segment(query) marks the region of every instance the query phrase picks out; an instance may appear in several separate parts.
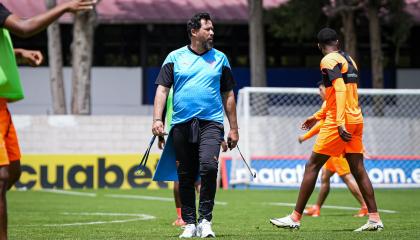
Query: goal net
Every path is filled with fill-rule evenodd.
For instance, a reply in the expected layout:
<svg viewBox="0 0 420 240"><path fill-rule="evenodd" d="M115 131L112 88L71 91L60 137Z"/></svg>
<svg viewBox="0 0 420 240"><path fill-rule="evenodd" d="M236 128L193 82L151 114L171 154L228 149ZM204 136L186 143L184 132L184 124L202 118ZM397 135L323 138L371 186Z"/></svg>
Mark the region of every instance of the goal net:
<svg viewBox="0 0 420 240"><path fill-rule="evenodd" d="M304 166L311 152L316 136L300 145L297 138L305 132L299 128L305 119L315 113L321 106L322 102L317 89L297 88L260 88L246 87L239 91L237 108L240 131L240 138L239 145L246 161L257 174L257 178L253 179L236 149L232 153L232 159L224 161L225 183L232 187L241 184L252 186L276 187L281 186L299 186L303 176ZM420 185L420 90L372 89L359 89L359 103L362 109L364 117L364 146L370 158L365 160L365 164L371 179L374 185L385 186L403 185L412 187ZM343 186L337 176L332 182L332 186Z"/></svg>

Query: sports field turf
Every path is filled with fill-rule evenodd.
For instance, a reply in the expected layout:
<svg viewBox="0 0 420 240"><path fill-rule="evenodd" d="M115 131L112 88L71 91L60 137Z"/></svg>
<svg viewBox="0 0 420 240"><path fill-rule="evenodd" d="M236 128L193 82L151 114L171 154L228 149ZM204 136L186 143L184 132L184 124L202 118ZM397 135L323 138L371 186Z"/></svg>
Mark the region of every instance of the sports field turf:
<svg viewBox="0 0 420 240"><path fill-rule="evenodd" d="M12 191L8 193L9 221L9 239L16 239L176 239L182 230L170 225L176 216L171 190L112 190L84 191L80 193L91 195L71 195L59 193L36 191ZM356 210L350 210L330 208L322 210L319 218L304 217L300 231L293 231L275 228L269 223L269 217L281 217L291 212L292 207L273 205L269 203L293 203L297 195L297 190L254 190L218 191L216 200L223 203L215 205L213 228L218 238L227 239L369 239L420 239L420 190L401 190L375 190L380 209L393 210L397 213L382 213L385 230L381 232L356 233L351 231L366 222L366 218L361 219L352 217ZM346 189L333 189L325 205L336 206L357 207L356 201ZM156 199L145 199L147 196L160 197ZM316 201L314 195L309 203ZM139 197L143 199L136 199L131 197ZM121 221L112 223L108 221Z"/></svg>

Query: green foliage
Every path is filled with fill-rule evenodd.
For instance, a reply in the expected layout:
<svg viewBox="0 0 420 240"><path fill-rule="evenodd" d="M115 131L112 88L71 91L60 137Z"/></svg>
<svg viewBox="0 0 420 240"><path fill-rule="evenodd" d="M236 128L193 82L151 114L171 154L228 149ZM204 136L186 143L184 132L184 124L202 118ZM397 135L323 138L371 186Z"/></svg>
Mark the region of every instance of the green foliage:
<svg viewBox="0 0 420 240"><path fill-rule="evenodd" d="M292 41L303 42L303 40L314 39L319 29L325 26L327 21L327 18L323 12L322 8L330 2L327 0L313 0L309 1L301 0L291 0L285 4L266 12L266 22L270 23L269 26L269 31L277 38L285 38Z"/></svg>
<svg viewBox="0 0 420 240"><path fill-rule="evenodd" d="M384 22L385 26L390 30L385 32L385 38L391 42L398 47L407 40L408 36L409 38L410 31L414 24L412 16L405 11L406 4L404 0L390 0L384 7L387 13L384 17Z"/></svg>

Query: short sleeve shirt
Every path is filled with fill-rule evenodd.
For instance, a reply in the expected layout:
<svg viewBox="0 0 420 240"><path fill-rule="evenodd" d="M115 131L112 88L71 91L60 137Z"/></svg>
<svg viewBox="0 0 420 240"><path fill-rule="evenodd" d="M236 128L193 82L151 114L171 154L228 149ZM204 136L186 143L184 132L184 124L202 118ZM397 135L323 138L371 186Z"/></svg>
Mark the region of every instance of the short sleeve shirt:
<svg viewBox="0 0 420 240"><path fill-rule="evenodd" d="M195 118L223 123L223 106L221 93L231 91L235 85L230 65L226 56L221 52L213 48L202 54L195 53L189 46L185 46L170 53L163 64L155 84L164 86L169 88L173 86L173 106L172 125L183 123Z"/></svg>

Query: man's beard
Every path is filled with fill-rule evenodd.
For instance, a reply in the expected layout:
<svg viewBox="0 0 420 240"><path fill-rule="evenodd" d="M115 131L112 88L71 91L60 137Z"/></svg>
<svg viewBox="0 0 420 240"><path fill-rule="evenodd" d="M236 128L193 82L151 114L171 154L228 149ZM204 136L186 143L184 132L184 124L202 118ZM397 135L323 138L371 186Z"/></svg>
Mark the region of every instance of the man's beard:
<svg viewBox="0 0 420 240"><path fill-rule="evenodd" d="M202 44L203 48L207 50L209 50L213 48L213 41L211 40L207 40L208 41L204 41Z"/></svg>

